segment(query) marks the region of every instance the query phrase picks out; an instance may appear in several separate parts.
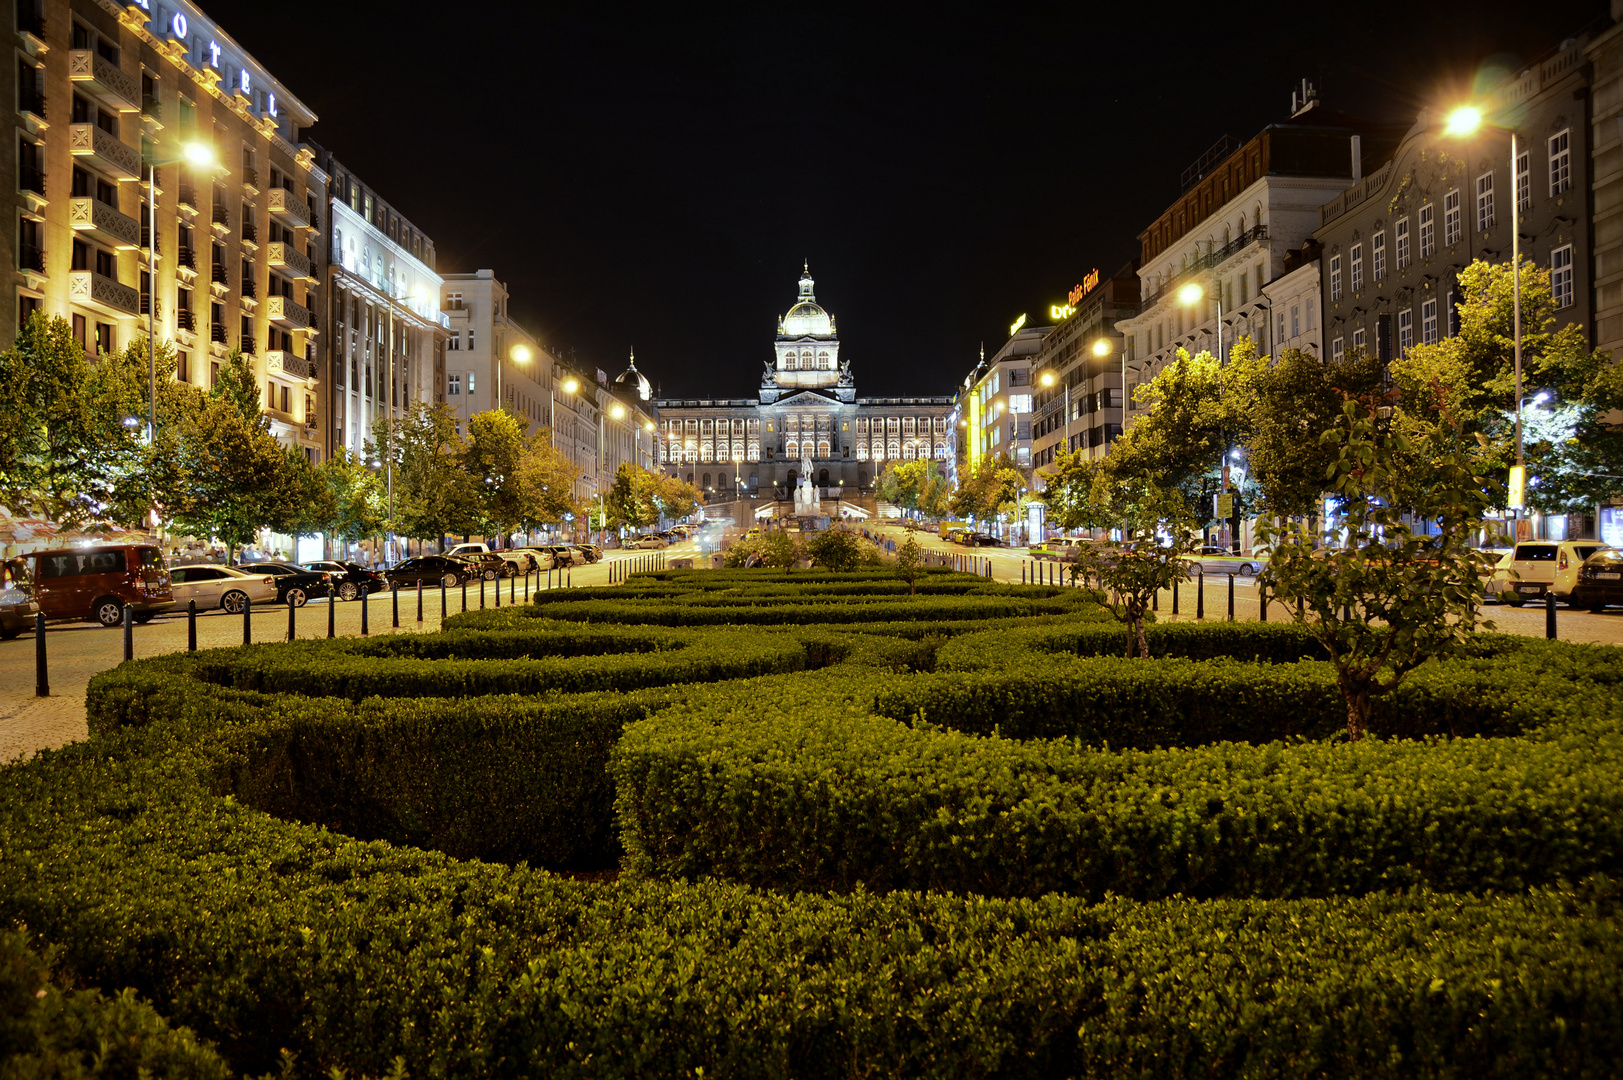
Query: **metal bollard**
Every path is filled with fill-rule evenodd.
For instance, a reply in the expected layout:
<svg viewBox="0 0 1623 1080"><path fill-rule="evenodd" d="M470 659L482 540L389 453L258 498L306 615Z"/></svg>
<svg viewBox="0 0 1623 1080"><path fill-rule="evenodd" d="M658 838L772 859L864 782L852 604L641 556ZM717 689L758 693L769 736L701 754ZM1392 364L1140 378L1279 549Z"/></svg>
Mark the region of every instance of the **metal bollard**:
<svg viewBox="0 0 1623 1080"><path fill-rule="evenodd" d="M517 576L516 571L510 577L510 586L509 601L510 605L516 601L516 590Z"/></svg>
<svg viewBox="0 0 1623 1080"><path fill-rule="evenodd" d="M392 626L397 629L400 625L398 599L398 583L394 583L391 589L392 599Z"/></svg>
<svg viewBox="0 0 1623 1080"><path fill-rule="evenodd" d="M45 632L46 619L42 612L35 615L36 661L36 697L48 697L50 693Z"/></svg>
<svg viewBox="0 0 1623 1080"><path fill-rule="evenodd" d="M361 632L362 636L369 636L369 596L362 596L361 624Z"/></svg>
<svg viewBox="0 0 1623 1080"><path fill-rule="evenodd" d="M188 651L194 653L197 649L196 620L197 611L195 599L188 601Z"/></svg>
<svg viewBox="0 0 1623 1080"><path fill-rule="evenodd" d="M572 569L566 572L566 577L565 588L572 588Z"/></svg>
<svg viewBox="0 0 1623 1080"><path fill-rule="evenodd" d="M1258 590L1259 604L1259 621L1266 622L1268 618L1267 613L1267 606L1268 602L1267 589L1265 582L1258 580L1256 584Z"/></svg>
<svg viewBox="0 0 1623 1080"><path fill-rule="evenodd" d="M1228 602L1227 621L1235 621L1235 574L1231 572L1228 576Z"/></svg>
<svg viewBox="0 0 1623 1080"><path fill-rule="evenodd" d="M416 599L417 603L416 622L420 624L424 622L423 605L422 582L419 578L416 587Z"/></svg>
<svg viewBox="0 0 1623 1080"><path fill-rule="evenodd" d="M525 589L526 602L530 599L530 580L531 570L526 568L524 579L526 588Z"/></svg>
<svg viewBox="0 0 1623 1080"><path fill-rule="evenodd" d="M1159 611L1159 589L1152 592L1151 601L1151 611Z"/></svg>
<svg viewBox="0 0 1623 1080"><path fill-rule="evenodd" d="M1197 605L1196 620L1204 619L1204 572L1202 571L1197 577Z"/></svg>
<svg viewBox="0 0 1623 1080"><path fill-rule="evenodd" d="M486 588L485 579L481 575L480 582L480 601L479 606L482 611L486 607Z"/></svg>
<svg viewBox="0 0 1623 1080"><path fill-rule="evenodd" d="M500 578L498 577L495 584L495 607L499 609L502 605L500 590Z"/></svg>
<svg viewBox="0 0 1623 1080"><path fill-rule="evenodd" d="M123 660L128 661L133 660L133 607L126 603L123 607L122 621L123 639Z"/></svg>
<svg viewBox="0 0 1623 1080"><path fill-rule="evenodd" d="M1553 593L1545 592L1545 634L1547 639L1554 641L1557 637L1556 602Z"/></svg>
<svg viewBox="0 0 1623 1080"><path fill-rule="evenodd" d="M287 641L293 641L296 637L296 630L295 617L296 607L290 595L287 605L288 614Z"/></svg>
<svg viewBox="0 0 1623 1080"><path fill-rule="evenodd" d="M443 622L447 616L447 599L446 586L442 575L440 583L441 603L441 618Z"/></svg>
<svg viewBox="0 0 1623 1080"><path fill-rule="evenodd" d="M1172 588L1172 600L1171 613L1175 615L1179 614L1179 608L1181 588L1182 581L1174 581Z"/></svg>
<svg viewBox="0 0 1623 1080"><path fill-rule="evenodd" d="M465 613L468 609L467 582L464 577L461 582L461 610Z"/></svg>
<svg viewBox="0 0 1623 1080"><path fill-rule="evenodd" d="M333 639L336 635L336 606L338 598L334 595L329 595L327 635L328 639ZM364 587L361 596L365 597Z"/></svg>
<svg viewBox="0 0 1623 1080"><path fill-rule="evenodd" d="M244 605L243 614L243 644L247 645L252 643L251 619L252 601Z"/></svg>

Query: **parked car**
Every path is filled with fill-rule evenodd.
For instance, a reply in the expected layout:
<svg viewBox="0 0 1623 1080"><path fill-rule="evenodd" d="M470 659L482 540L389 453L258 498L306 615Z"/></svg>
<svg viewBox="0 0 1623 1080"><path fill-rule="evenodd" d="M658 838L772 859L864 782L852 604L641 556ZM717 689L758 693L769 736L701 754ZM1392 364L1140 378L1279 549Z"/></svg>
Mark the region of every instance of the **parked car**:
<svg viewBox="0 0 1623 1080"><path fill-rule="evenodd" d="M426 586L437 586L456 587L470 580L476 580L484 574L484 567L472 565L465 558L436 555L427 555L403 560L385 570L384 575L387 584L403 587L414 587L420 583Z"/></svg>
<svg viewBox="0 0 1623 1080"><path fill-rule="evenodd" d="M1030 557L1036 560L1073 561L1077 558L1080 547L1079 541L1071 538L1057 537L1042 542L1029 548Z"/></svg>
<svg viewBox="0 0 1623 1080"><path fill-rule="evenodd" d="M39 608L28 563L19 557L0 563L0 639L9 640L16 637L25 630L32 629Z"/></svg>
<svg viewBox="0 0 1623 1080"><path fill-rule="evenodd" d="M455 545L446 550L443 554L450 556L458 556L466 554L480 554L487 553L491 550L488 545L482 542L469 542Z"/></svg>
<svg viewBox="0 0 1623 1080"><path fill-rule="evenodd" d="M281 604L291 603L295 607L303 607L311 597L329 597L334 590L334 577L325 571L312 571L296 564L277 561L267 561L243 565L239 568L251 574L269 575L274 579L277 589L276 603Z"/></svg>
<svg viewBox="0 0 1623 1080"><path fill-rule="evenodd" d="M588 563L595 563L601 561L603 557L603 551L594 544L586 543L574 545L584 556Z"/></svg>
<svg viewBox="0 0 1623 1080"><path fill-rule="evenodd" d="M1580 567L1577 587L1570 600L1573 605L1585 607L1598 614L1609 605L1623 605L1623 550L1605 548L1590 555Z"/></svg>
<svg viewBox="0 0 1623 1080"><path fill-rule="evenodd" d="M388 587L383 574L364 568L353 562L327 561L317 561L301 565L308 570L331 574L336 588L336 595L343 600L353 600L360 596L382 591Z"/></svg>
<svg viewBox="0 0 1623 1080"><path fill-rule="evenodd" d="M221 564L196 564L173 568L170 572L172 593L177 607L184 607L194 600L200 611L218 608L230 613L239 614L251 604L276 602L280 594L275 578L266 572L257 574Z"/></svg>
<svg viewBox="0 0 1623 1080"><path fill-rule="evenodd" d="M542 545L539 550L545 551L552 555L555 567L570 567L577 564L581 556L568 545L560 544Z"/></svg>
<svg viewBox="0 0 1623 1080"><path fill-rule="evenodd" d="M1255 576L1263 566L1260 559L1241 557L1230 550L1218 546L1206 545L1178 558L1189 564L1191 571L1206 575L1227 575L1232 573L1242 576Z"/></svg>
<svg viewBox="0 0 1623 1080"><path fill-rule="evenodd" d="M1497 601L1501 599L1497 580L1499 567L1508 568L1514 548L1492 548L1490 549L1481 549L1481 554L1489 559L1488 567L1480 572L1484 601Z"/></svg>
<svg viewBox="0 0 1623 1080"><path fill-rule="evenodd" d="M1517 543L1508 560L1503 560L1495 569L1491 584L1505 602L1516 607L1530 599L1541 600L1547 591L1559 600L1568 601L1577 585L1579 569L1586 560L1598 551L1606 549L1606 545L1594 540L1566 541L1536 540Z"/></svg>
<svg viewBox="0 0 1623 1080"><path fill-rule="evenodd" d="M493 581L503 577L516 576L517 569L515 564L494 553L488 552L463 552L454 556L446 556L469 566L473 576Z"/></svg>
<svg viewBox="0 0 1623 1080"><path fill-rule="evenodd" d="M651 533L636 538L629 546L641 549L662 549L668 546L668 542L661 536Z"/></svg>
<svg viewBox="0 0 1623 1080"><path fill-rule="evenodd" d="M43 549L23 556L29 563L39 607L49 619L93 619L110 628L121 624L124 605L131 606L135 620L143 623L174 606L169 576L160 548L138 544L108 544L66 549Z"/></svg>
<svg viewBox="0 0 1623 1080"><path fill-rule="evenodd" d="M525 561L521 569L529 571L545 571L552 568L555 560L551 552L531 547L511 549L513 554L519 556Z"/></svg>

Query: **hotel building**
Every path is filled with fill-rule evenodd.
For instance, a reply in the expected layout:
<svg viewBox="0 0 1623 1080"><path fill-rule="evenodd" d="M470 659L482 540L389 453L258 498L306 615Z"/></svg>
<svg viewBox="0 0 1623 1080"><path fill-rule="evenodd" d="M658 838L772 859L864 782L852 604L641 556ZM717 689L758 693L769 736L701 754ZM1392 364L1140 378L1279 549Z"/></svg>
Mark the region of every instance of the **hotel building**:
<svg viewBox="0 0 1623 1080"><path fill-rule="evenodd" d="M14 226L0 232L16 302L0 307L0 335L11 341L21 320L36 310L67 320L91 357L116 351L148 333L176 344L179 380L206 388L228 355L239 349L253 362L267 415L278 438L319 461L325 443L320 398L325 361L319 321L323 250L319 209L325 205L326 176L299 136L317 117L197 7L185 0L17 0L15 36L16 77L9 81L17 124L13 154L0 155L11 182L2 185L13 206Z"/></svg>

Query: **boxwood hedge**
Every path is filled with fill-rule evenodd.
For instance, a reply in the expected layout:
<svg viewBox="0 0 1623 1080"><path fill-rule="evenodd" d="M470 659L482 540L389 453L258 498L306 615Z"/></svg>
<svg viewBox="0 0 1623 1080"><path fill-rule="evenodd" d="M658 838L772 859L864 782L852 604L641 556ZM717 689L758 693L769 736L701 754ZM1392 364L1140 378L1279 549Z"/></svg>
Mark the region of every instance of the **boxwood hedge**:
<svg viewBox="0 0 1623 1080"><path fill-rule="evenodd" d="M581 603L561 590L523 608L471 613L442 634L222 650L125 664L91 686L92 740L0 769L0 920L28 924L82 985L134 991L215 1044L233 1071L478 1076L1604 1076L1623 1055L1623 934L1619 934L1616 651L1487 638L1391 704L1389 734L1348 745L1324 726L1324 667L1292 627L1153 627L1152 661L1121 660L1124 638L1077 590L986 593L981 579L943 574L888 621L822 616L900 603L883 574L673 573L636 577L611 605L642 610L617 627L556 615ZM777 626L663 628L648 614L678 611L805 611ZM969 602L1039 606L1059 600L1064 612L982 622L941 614Z"/></svg>

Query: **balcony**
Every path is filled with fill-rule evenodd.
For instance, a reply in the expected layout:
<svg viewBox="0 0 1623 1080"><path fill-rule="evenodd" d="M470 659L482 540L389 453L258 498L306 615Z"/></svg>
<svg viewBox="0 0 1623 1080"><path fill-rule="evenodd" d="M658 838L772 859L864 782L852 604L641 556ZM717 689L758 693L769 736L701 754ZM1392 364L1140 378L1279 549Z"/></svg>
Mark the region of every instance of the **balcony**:
<svg viewBox="0 0 1623 1080"><path fill-rule="evenodd" d="M242 169L242 179L245 186L257 189L258 185L258 179L257 170L252 166L244 165Z"/></svg>
<svg viewBox="0 0 1623 1080"><path fill-rule="evenodd" d="M88 197L75 197L70 200L70 225L75 231L84 232L99 241L122 250L136 249L141 246L141 226L137 220L96 199Z"/></svg>
<svg viewBox="0 0 1623 1080"><path fill-rule="evenodd" d="M216 343L223 345L228 343L228 337L226 327L221 323L210 323L210 341Z"/></svg>
<svg viewBox="0 0 1623 1080"><path fill-rule="evenodd" d="M267 200L269 212L295 227L311 227L311 213L308 204L298 199L293 192L280 188L274 188L268 192Z"/></svg>
<svg viewBox="0 0 1623 1080"><path fill-rule="evenodd" d="M141 315L147 315L150 313L154 319L162 319L162 307L160 302L155 310L148 312L151 305L151 297L149 293L141 293L139 297L139 307Z"/></svg>
<svg viewBox="0 0 1623 1080"><path fill-rule="evenodd" d="M40 121L46 119L46 103L44 93L38 89L28 88L19 91L18 100L18 110L22 113L29 114Z"/></svg>
<svg viewBox="0 0 1623 1080"><path fill-rule="evenodd" d="M19 249L19 269L25 272L43 276L45 272L45 256L42 248L31 246L24 246Z"/></svg>
<svg viewBox="0 0 1623 1080"><path fill-rule="evenodd" d="M19 32L30 35L42 43L45 38L45 20L43 16L33 11L26 11L20 3L17 9L17 28Z"/></svg>
<svg viewBox="0 0 1623 1080"><path fill-rule="evenodd" d="M46 196L46 181L44 172L40 168L24 165L19 168L18 189L30 211L38 215L48 203Z"/></svg>
<svg viewBox="0 0 1623 1080"><path fill-rule="evenodd" d="M256 282L251 278L244 275L240 290L241 297L245 300L254 300L256 297Z"/></svg>
<svg viewBox="0 0 1623 1080"><path fill-rule="evenodd" d="M215 235L223 237L230 234L230 217L228 209L221 205L216 204L212 207L211 228Z"/></svg>
<svg viewBox="0 0 1623 1080"><path fill-rule="evenodd" d="M187 184L180 184L178 191L177 202L179 207L185 210L189 210L195 214L197 207L197 201L195 188Z"/></svg>
<svg viewBox="0 0 1623 1080"><path fill-rule="evenodd" d="M143 222L140 227L140 246L143 251L147 250L151 245L151 233L147 224ZM155 256L162 255L161 238L157 247L152 251Z"/></svg>
<svg viewBox="0 0 1623 1080"><path fill-rule="evenodd" d="M161 123L163 112L162 103L157 97L149 95L142 95L141 114L143 118Z"/></svg>
<svg viewBox="0 0 1623 1080"><path fill-rule="evenodd" d="M81 87L88 87L94 95L118 112L139 112L142 97L138 83L119 68L92 50L72 50L69 54L69 78Z"/></svg>
<svg viewBox="0 0 1623 1080"><path fill-rule="evenodd" d="M245 221L241 228L241 239L244 244L257 246L257 227L253 223Z"/></svg>
<svg viewBox="0 0 1623 1080"><path fill-rule="evenodd" d="M269 266L292 272L295 277L314 280L311 260L292 245L285 242L277 242L269 245L268 251Z"/></svg>
<svg viewBox="0 0 1623 1080"><path fill-rule="evenodd" d="M310 361L289 350L268 350L265 355L265 369L267 374L282 374L290 378L308 379L314 377L314 369Z"/></svg>
<svg viewBox="0 0 1623 1080"><path fill-rule="evenodd" d="M81 123L70 125L70 153L76 156L88 156L104 169L127 179L139 179L141 172L140 152L125 144L116 136L93 124Z"/></svg>
<svg viewBox="0 0 1623 1080"><path fill-rule="evenodd" d="M140 304L137 290L93 271L71 271L69 275L69 300L91 307L113 316L131 316L139 314Z"/></svg>
<svg viewBox="0 0 1623 1080"><path fill-rule="evenodd" d="M312 324L312 315L309 309L284 296L274 295L267 299L267 314L272 322L289 329L309 329Z"/></svg>
<svg viewBox="0 0 1623 1080"><path fill-rule="evenodd" d="M195 332L196 324L195 315L192 311L185 309L177 311L177 329L188 332Z"/></svg>
<svg viewBox="0 0 1623 1080"><path fill-rule="evenodd" d="M239 338L239 351L245 355L252 356L256 354L257 347L254 337L250 335L246 335Z"/></svg>
<svg viewBox="0 0 1623 1080"><path fill-rule="evenodd" d="M196 259L194 250L190 246L182 245L178 248L177 261L177 268L184 271L191 271L194 276L196 272Z"/></svg>

